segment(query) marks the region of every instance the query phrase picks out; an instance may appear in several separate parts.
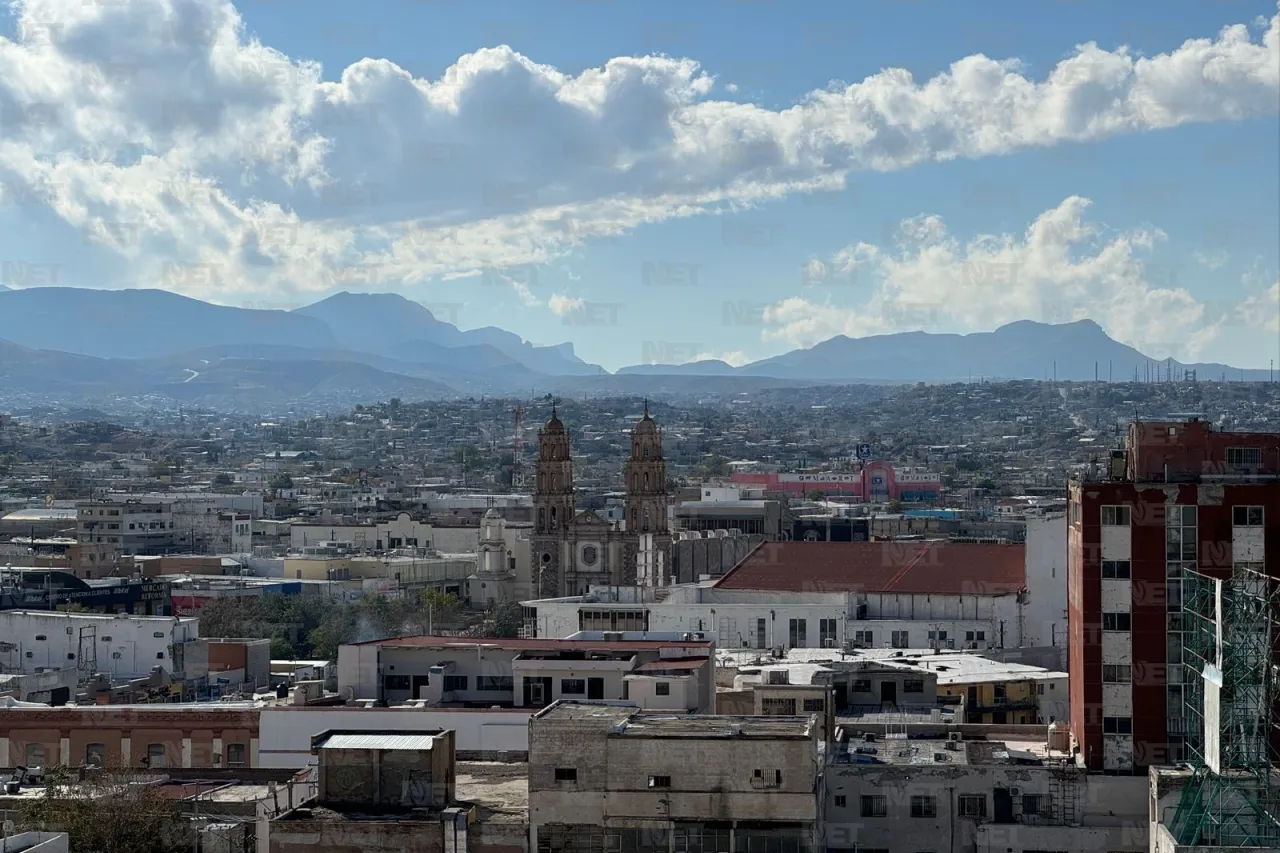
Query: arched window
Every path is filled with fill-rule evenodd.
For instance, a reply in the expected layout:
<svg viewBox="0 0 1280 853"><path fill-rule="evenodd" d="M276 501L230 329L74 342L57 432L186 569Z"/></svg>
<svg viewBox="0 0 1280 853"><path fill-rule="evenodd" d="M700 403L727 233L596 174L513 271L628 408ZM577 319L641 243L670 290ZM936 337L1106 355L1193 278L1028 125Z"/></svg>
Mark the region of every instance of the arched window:
<svg viewBox="0 0 1280 853"><path fill-rule="evenodd" d="M553 529L557 526L557 510L554 506L550 510L550 522Z"/></svg>
<svg viewBox="0 0 1280 853"><path fill-rule="evenodd" d="M648 492L649 486L649 473L646 471L643 476L644 485L644 489Z"/></svg>
<svg viewBox="0 0 1280 853"><path fill-rule="evenodd" d="M637 510L633 509L631 513L631 526L633 529L637 527L638 523L638 514Z"/></svg>
<svg viewBox="0 0 1280 853"><path fill-rule="evenodd" d="M545 508L538 508L538 525L539 531L545 530Z"/></svg>
<svg viewBox="0 0 1280 853"><path fill-rule="evenodd" d="M84 764L99 767L105 767L106 763L106 749L105 744L98 742L86 744Z"/></svg>
<svg viewBox="0 0 1280 853"><path fill-rule="evenodd" d="M538 477L538 490L541 492L545 491L546 485L546 477L545 472L539 472Z"/></svg>
<svg viewBox="0 0 1280 853"><path fill-rule="evenodd" d="M644 511L644 518L642 531L646 532L650 530L650 516L649 509L646 507Z"/></svg>
<svg viewBox="0 0 1280 853"><path fill-rule="evenodd" d="M25 753L26 767L43 767L45 763L45 749L43 744L35 743L30 743L26 745Z"/></svg>

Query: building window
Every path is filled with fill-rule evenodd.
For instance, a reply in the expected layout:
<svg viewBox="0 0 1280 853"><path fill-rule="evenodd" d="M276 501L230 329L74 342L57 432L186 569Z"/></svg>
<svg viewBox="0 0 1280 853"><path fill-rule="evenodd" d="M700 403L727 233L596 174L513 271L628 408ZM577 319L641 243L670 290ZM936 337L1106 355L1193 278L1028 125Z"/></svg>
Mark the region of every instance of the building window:
<svg viewBox="0 0 1280 853"><path fill-rule="evenodd" d="M820 619L820 645L825 648L835 647L837 641L837 619Z"/></svg>
<svg viewBox="0 0 1280 853"><path fill-rule="evenodd" d="M1233 509L1233 522L1234 526L1247 526L1251 527L1258 526L1263 526L1264 512L1264 507L1260 506L1235 506Z"/></svg>
<svg viewBox="0 0 1280 853"><path fill-rule="evenodd" d="M958 796L957 809L960 817L979 818L985 818L987 811L986 798L985 794L966 794Z"/></svg>
<svg viewBox="0 0 1280 853"><path fill-rule="evenodd" d="M1132 721L1130 717L1103 717L1103 734L1110 734L1127 735L1132 734Z"/></svg>
<svg viewBox="0 0 1280 853"><path fill-rule="evenodd" d="M1131 565L1130 561L1124 560L1104 560L1102 563L1102 579L1131 579Z"/></svg>
<svg viewBox="0 0 1280 853"><path fill-rule="evenodd" d="M860 798L860 816L864 818L881 818L887 816L887 797L884 795L862 795Z"/></svg>
<svg viewBox="0 0 1280 853"><path fill-rule="evenodd" d="M1031 815L1040 816L1049 814L1048 797L1044 795L1034 794L1027 794L1022 796L1022 810L1024 815Z"/></svg>
<svg viewBox="0 0 1280 853"><path fill-rule="evenodd" d="M870 693L872 690L872 683L870 679L854 679L852 683L852 692L859 693Z"/></svg>
<svg viewBox="0 0 1280 853"><path fill-rule="evenodd" d="M909 632L905 630L900 631L891 631L891 644L893 648L909 648Z"/></svg>
<svg viewBox="0 0 1280 853"><path fill-rule="evenodd" d="M1130 506L1119 505L1115 506L1101 506L1101 524L1104 526L1119 526L1126 527L1130 525L1131 510Z"/></svg>
<svg viewBox="0 0 1280 853"><path fill-rule="evenodd" d="M35 641L47 641L47 635L40 634L35 636Z"/></svg>
<svg viewBox="0 0 1280 853"><path fill-rule="evenodd" d="M761 699L761 710L763 715L792 716L796 713L795 698L766 697Z"/></svg>
<svg viewBox="0 0 1280 853"><path fill-rule="evenodd" d="M152 768L162 768L166 766L166 749L164 744L156 743L148 744L145 762L147 767Z"/></svg>
<svg viewBox="0 0 1280 853"><path fill-rule="evenodd" d="M855 644L867 646L874 646L873 632L869 630L859 630L854 632L854 640Z"/></svg>
<svg viewBox="0 0 1280 853"><path fill-rule="evenodd" d="M406 675L386 675L384 678L384 690L389 691L402 691L411 689L410 677Z"/></svg>
<svg viewBox="0 0 1280 853"><path fill-rule="evenodd" d="M165 658L165 653L162 651L156 653L156 658L161 660Z"/></svg>
<svg viewBox="0 0 1280 853"><path fill-rule="evenodd" d="M577 782L577 776L576 768L561 768L555 768L554 775L555 782Z"/></svg>
<svg viewBox="0 0 1280 853"><path fill-rule="evenodd" d="M924 693L924 683L923 679L918 679L911 678L903 680L903 693Z"/></svg>
<svg viewBox="0 0 1280 853"><path fill-rule="evenodd" d="M807 620L803 619L791 619L789 623L789 632L790 646L794 648L802 648L807 647Z"/></svg>
<svg viewBox="0 0 1280 853"><path fill-rule="evenodd" d="M106 749L105 744L98 742L86 744L85 751L85 757L84 761L85 765L100 767L105 767L106 761Z"/></svg>
<svg viewBox="0 0 1280 853"><path fill-rule="evenodd" d="M1227 466L1233 468L1258 468L1261 464L1261 448L1255 447L1228 447L1226 451L1226 458Z"/></svg>
<svg viewBox="0 0 1280 853"><path fill-rule="evenodd" d="M666 696L670 694L670 683L663 681L659 681L655 683L655 695Z"/></svg>
<svg viewBox="0 0 1280 853"><path fill-rule="evenodd" d="M666 775L652 775L648 777L648 788L661 788L665 789L671 787L671 777Z"/></svg>
<svg viewBox="0 0 1280 853"><path fill-rule="evenodd" d="M469 680L467 675L445 675L443 678L443 683L442 687L444 692L459 691L467 691Z"/></svg>
<svg viewBox="0 0 1280 853"><path fill-rule="evenodd" d="M226 766L234 768L242 768L246 766L246 748L244 744L234 743L226 746Z"/></svg>
<svg viewBox="0 0 1280 853"><path fill-rule="evenodd" d="M802 709L806 713L823 713L825 710L825 699L803 699Z"/></svg>
<svg viewBox="0 0 1280 853"><path fill-rule="evenodd" d="M583 695L586 691L586 684L585 679L561 679L561 693L567 695Z"/></svg>
<svg viewBox="0 0 1280 853"><path fill-rule="evenodd" d="M835 807L840 808L845 808L847 804L847 797L844 795L835 795L834 799L834 803Z"/></svg>
<svg viewBox="0 0 1280 853"><path fill-rule="evenodd" d="M1112 665L1104 664L1102 679L1104 683L1113 683L1122 684L1131 683L1131 665Z"/></svg>
<svg viewBox="0 0 1280 853"><path fill-rule="evenodd" d="M1102 626L1104 631L1127 632L1131 630L1131 614L1127 613L1103 613L1103 621Z"/></svg>
<svg viewBox="0 0 1280 853"><path fill-rule="evenodd" d="M507 676L478 676L476 690L483 692L510 692L514 690L514 678Z"/></svg>
<svg viewBox="0 0 1280 853"><path fill-rule="evenodd" d="M931 818L936 817L937 810L935 797L930 795L912 795L910 803L911 813L911 817L916 818Z"/></svg>
<svg viewBox="0 0 1280 853"><path fill-rule="evenodd" d="M45 762L45 749L42 744L34 743L28 743L25 750L26 767L43 767Z"/></svg>

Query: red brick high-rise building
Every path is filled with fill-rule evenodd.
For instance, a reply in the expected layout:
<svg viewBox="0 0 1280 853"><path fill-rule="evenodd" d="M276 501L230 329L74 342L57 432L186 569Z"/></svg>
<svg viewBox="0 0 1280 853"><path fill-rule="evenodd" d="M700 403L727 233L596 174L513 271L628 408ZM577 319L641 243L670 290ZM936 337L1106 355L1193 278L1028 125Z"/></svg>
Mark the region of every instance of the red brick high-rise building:
<svg viewBox="0 0 1280 853"><path fill-rule="evenodd" d="M1145 773L1148 766L1178 762L1185 740L1182 703L1185 680L1200 675L1182 671L1181 572L1187 567L1215 577L1228 577L1234 565L1247 565L1280 577L1280 433L1219 433L1206 422L1137 422L1130 425L1125 449L1114 451L1097 478L1070 485L1068 583L1070 704L1072 739L1090 770Z"/></svg>

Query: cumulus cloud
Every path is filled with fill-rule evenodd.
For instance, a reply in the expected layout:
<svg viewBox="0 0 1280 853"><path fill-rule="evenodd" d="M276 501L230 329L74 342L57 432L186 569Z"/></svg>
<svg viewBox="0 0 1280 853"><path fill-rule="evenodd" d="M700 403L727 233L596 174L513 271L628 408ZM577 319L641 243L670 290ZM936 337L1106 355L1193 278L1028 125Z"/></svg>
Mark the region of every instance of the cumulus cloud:
<svg viewBox="0 0 1280 853"><path fill-rule="evenodd" d="M1268 288L1246 298L1239 303L1235 313L1236 319L1244 325L1280 333L1280 278Z"/></svg>
<svg viewBox="0 0 1280 853"><path fill-rule="evenodd" d="M921 216L901 222L892 245L852 244L821 263L826 275L853 271L873 282L870 298L856 308L832 299L821 301L797 295L767 308L765 338L804 347L838 334L854 337L911 330L950 331L986 330L1026 317L1057 324L1087 318L1100 320L1112 336L1158 356L1176 349L1183 355L1197 353L1218 334L1217 320L1210 317L1205 305L1183 288L1154 283L1148 257L1164 233L1148 229L1113 232L1087 217L1090 200L1073 196L1037 217L1021 234L987 234L964 242L950 234L940 216Z"/></svg>
<svg viewBox="0 0 1280 853"><path fill-rule="evenodd" d="M585 302L582 298L571 297L560 294L553 294L548 300L548 307L556 316L567 316L582 312L585 307Z"/></svg>
<svg viewBox="0 0 1280 853"><path fill-rule="evenodd" d="M1181 125L1276 113L1280 81L1280 14L1257 36L1239 24L1152 57L1083 44L1038 81L1016 63L969 55L923 83L903 69L888 69L859 82L818 91L783 111L713 99L715 77L690 58L620 57L573 77L501 46L461 56L438 80L418 79L388 59L363 59L326 81L315 63L295 60L247 36L237 10L227 0L133 0L127 3L87 3L82 0L17 0L17 41L0 40L0 184L15 187L98 247L125 259L121 283L158 285L208 298L260 292L306 294L352 285L390 289L433 279L461 278L553 261L575 246L645 224L803 192L839 188L850 171L902 169L923 162L977 157ZM528 277L503 278L526 305L542 304Z"/></svg>

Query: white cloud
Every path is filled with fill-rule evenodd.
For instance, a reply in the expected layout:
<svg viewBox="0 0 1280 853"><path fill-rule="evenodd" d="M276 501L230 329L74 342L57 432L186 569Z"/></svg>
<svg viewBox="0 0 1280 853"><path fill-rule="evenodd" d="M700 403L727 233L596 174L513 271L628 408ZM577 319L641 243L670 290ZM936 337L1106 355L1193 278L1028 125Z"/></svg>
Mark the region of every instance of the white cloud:
<svg viewBox="0 0 1280 853"><path fill-rule="evenodd" d="M1280 279L1276 280L1270 287L1241 301L1235 314L1238 321L1247 326L1280 333Z"/></svg>
<svg viewBox="0 0 1280 853"><path fill-rule="evenodd" d="M144 0L93 4L78 0L17 0L18 41L0 38L0 181L36 194L60 219L128 260L118 284L157 284L205 297L320 292L351 283L386 288L553 260L577 245L648 223L840 184L850 171L897 169L928 161L997 155L1024 148L1276 112L1280 83L1280 14L1254 39L1242 24L1150 58L1084 44L1039 82L1024 75L1017 63L970 55L923 84L901 69L887 69L860 82L818 91L785 111L710 99L714 79L690 59L620 57L573 77L502 47L465 54L437 80L419 80L387 59L361 59L327 82L316 64L292 59L248 37L236 9L225 0ZM508 282L525 305L541 304L534 281L517 276Z"/></svg>
<svg viewBox="0 0 1280 853"><path fill-rule="evenodd" d="M560 294L553 294L548 300L548 307L556 316L566 316L581 312L585 307L585 301L579 298L571 297Z"/></svg>
<svg viewBox="0 0 1280 853"><path fill-rule="evenodd" d="M722 352L718 354L711 352L702 352L698 353L688 360L690 362L696 362L712 360L721 361L731 366L737 367L749 363L753 360L744 352L739 350Z"/></svg>
<svg viewBox="0 0 1280 853"><path fill-rule="evenodd" d="M854 244L838 252L825 265L828 270L856 269L876 279L869 299L859 307L792 296L765 311L765 339L783 341L793 346L809 346L838 333L853 337L910 330L959 331L987 330L1026 317L1054 323L1090 318L1102 324L1112 336L1154 355L1194 356L1217 335L1217 326L1207 321L1206 307L1183 288L1154 285L1146 256L1164 234L1155 230L1110 231L1085 217L1091 201L1072 196L1035 219L1022 234L993 234L962 241L950 235L940 216L923 216L901 222L895 246Z"/></svg>

